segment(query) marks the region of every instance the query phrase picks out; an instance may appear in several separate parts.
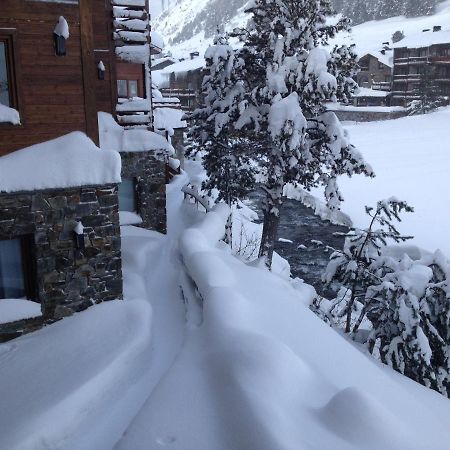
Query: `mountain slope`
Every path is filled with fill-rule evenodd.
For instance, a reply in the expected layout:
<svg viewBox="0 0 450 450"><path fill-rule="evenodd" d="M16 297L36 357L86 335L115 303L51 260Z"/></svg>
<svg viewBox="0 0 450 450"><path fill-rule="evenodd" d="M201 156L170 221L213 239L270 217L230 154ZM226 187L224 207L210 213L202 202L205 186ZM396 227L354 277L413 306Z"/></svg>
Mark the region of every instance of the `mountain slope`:
<svg viewBox="0 0 450 450"><path fill-rule="evenodd" d="M244 12L247 0L179 0L177 4L156 18L152 24L153 28L164 36L167 44L166 49L171 51L175 57L185 57L192 51L198 51L202 54L210 43L218 26L230 30L238 26L244 26L249 17ZM402 16L392 17L388 19L370 21L353 27L353 31L350 35L344 33L337 37L337 43L356 43L358 53L379 50L382 43L390 40L393 33L398 30L403 30L406 35L415 33L435 25L442 25L445 29L445 24L450 23L450 0L446 0L438 6L434 15L409 18Z"/></svg>

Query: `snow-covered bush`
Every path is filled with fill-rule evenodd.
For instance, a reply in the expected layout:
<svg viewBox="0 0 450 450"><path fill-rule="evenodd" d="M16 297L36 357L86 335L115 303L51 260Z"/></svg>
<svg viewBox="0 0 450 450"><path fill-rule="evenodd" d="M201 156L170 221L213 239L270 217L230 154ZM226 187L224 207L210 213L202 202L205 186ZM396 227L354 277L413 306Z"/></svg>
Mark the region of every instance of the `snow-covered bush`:
<svg viewBox="0 0 450 450"><path fill-rule="evenodd" d="M323 278L326 283L337 282L338 295L333 301L319 300L312 306L320 316L333 325L351 334L353 338L365 344L374 356L401 373L445 395L450 396L450 312L449 263L440 252L414 260L407 254L393 256L386 251L388 242L402 242L410 237L401 235L391 222L400 220L399 213L413 211L408 205L395 199L379 202L376 209L365 208L372 221L366 230L353 229L347 234L343 250L334 250Z"/></svg>

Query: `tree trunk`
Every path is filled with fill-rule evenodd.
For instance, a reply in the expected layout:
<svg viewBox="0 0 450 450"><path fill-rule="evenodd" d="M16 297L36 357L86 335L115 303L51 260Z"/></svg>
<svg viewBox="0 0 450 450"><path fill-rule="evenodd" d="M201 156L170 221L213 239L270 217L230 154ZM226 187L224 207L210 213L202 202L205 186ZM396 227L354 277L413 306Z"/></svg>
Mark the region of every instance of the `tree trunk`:
<svg viewBox="0 0 450 450"><path fill-rule="evenodd" d="M280 212L282 204L282 186L280 185L266 191L267 196L265 201L263 210L264 218L262 238L259 253L259 257L264 257L266 266L271 270L274 248L277 236L280 219Z"/></svg>

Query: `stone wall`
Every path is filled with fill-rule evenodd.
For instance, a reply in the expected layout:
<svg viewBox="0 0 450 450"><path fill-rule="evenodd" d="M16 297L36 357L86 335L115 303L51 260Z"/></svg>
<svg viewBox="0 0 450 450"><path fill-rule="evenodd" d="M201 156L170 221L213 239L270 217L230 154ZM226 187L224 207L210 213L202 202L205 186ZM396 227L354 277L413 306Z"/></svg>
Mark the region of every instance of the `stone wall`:
<svg viewBox="0 0 450 450"><path fill-rule="evenodd" d="M39 324L50 323L63 317L85 309L95 303L113 299L122 298L121 242L118 209L117 185L105 185L15 193L0 193L0 239L9 239L24 236L29 236L35 284L35 300L41 302L42 318L0 325L0 341L7 339L38 328ZM85 249L77 250L73 230L78 220L83 223Z"/></svg>
<svg viewBox="0 0 450 450"><path fill-rule="evenodd" d="M406 116L408 112L404 111L385 111L381 112L371 111L360 111L350 110L348 111L338 110L334 112L341 122L342 121L367 122L388 120L395 119Z"/></svg>
<svg viewBox="0 0 450 450"><path fill-rule="evenodd" d="M144 228L154 230L165 233L167 228L166 213L165 165L165 162L155 157L153 152L122 152L122 178L133 178L136 180L137 200L137 211L144 222L140 225Z"/></svg>

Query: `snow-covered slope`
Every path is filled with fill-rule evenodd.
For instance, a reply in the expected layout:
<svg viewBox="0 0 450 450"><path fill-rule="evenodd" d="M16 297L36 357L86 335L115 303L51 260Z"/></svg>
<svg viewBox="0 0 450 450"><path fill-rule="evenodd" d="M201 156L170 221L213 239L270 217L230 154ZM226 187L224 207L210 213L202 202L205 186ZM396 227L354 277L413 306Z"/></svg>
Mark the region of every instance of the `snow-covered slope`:
<svg viewBox="0 0 450 450"><path fill-rule="evenodd" d="M243 12L246 0L181 0L168 11L154 19L152 27L163 35L167 43L166 49L172 51L175 57L185 57L192 51L199 51L201 55L211 42L213 33L218 25L231 29L237 26L243 26L249 17ZM435 25L440 25L445 29L450 27L450 0L446 0L438 6L436 15L413 18L406 18L402 16L381 20L367 22L354 27L351 34L344 33L337 37L336 43L356 44L358 54L362 55L368 52L375 52L380 50L383 42L390 41L393 33L398 30L403 30L406 36L431 28Z"/></svg>

